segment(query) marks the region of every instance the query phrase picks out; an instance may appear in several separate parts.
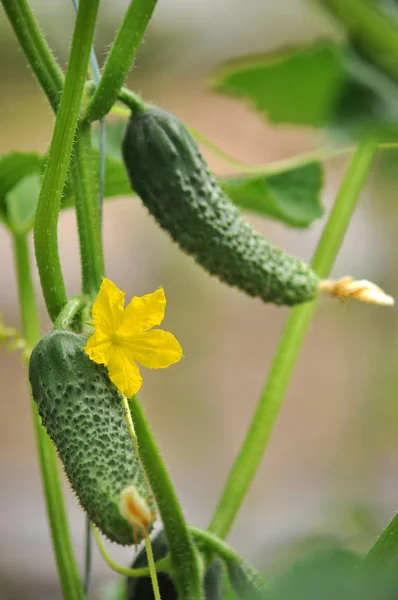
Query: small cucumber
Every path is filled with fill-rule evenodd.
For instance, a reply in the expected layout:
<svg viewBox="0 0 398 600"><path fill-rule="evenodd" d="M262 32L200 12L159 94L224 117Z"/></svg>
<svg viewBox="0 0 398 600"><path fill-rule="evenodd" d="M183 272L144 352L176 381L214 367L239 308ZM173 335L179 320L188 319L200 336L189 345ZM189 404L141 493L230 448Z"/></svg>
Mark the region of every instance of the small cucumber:
<svg viewBox="0 0 398 600"><path fill-rule="evenodd" d="M203 582L204 600L224 600L223 567L221 560L216 558L206 570L204 576ZM137 578L128 577L127 582L127 589L126 600L155 600L150 576L145 577ZM177 591L170 575L164 572L160 572L157 574L160 593L162 600L178 600ZM168 547L165 534L162 529L151 541L153 554L155 561L162 559L168 554ZM137 554L131 566L133 568L147 567L148 563L145 548L142 548Z"/></svg>
<svg viewBox="0 0 398 600"><path fill-rule="evenodd" d="M128 123L122 146L124 160L131 185L158 223L184 251L193 256L202 267L226 283L235 286L248 294L279 305L293 305L313 299L317 293L318 278L308 265L274 245L252 228L239 211L225 195L204 160L195 141L182 123L173 115L160 108L149 106L142 110L135 111Z"/></svg>
<svg viewBox="0 0 398 600"><path fill-rule="evenodd" d="M69 480L82 506L90 518L109 539L123 545L137 543L142 537L142 531L131 526L122 516L119 509L119 503L122 490L129 486L134 485L139 494L148 501L149 507L153 508L143 471L127 428L119 392L109 379L106 369L90 360L83 350L87 340L83 337L66 331L55 331L44 336L35 347L30 358L29 375L33 396L44 426L55 444Z"/></svg>

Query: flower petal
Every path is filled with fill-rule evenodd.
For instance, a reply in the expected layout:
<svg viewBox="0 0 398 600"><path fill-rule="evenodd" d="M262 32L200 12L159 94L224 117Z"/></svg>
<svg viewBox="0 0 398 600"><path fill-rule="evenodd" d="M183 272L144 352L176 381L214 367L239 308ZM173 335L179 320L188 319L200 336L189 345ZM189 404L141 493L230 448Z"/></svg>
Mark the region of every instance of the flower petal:
<svg viewBox="0 0 398 600"><path fill-rule="evenodd" d="M182 350L180 344L171 333L161 330L154 330L132 336L128 339L124 339L123 346L139 363L148 368L165 368L179 361L182 356Z"/></svg>
<svg viewBox="0 0 398 600"><path fill-rule="evenodd" d="M154 292L140 297L134 297L126 308L123 324L119 332L126 335L136 332L139 333L146 331L154 326L158 325L163 321L166 304L166 300L163 288L160 288Z"/></svg>
<svg viewBox="0 0 398 600"><path fill-rule="evenodd" d="M97 331L99 330L110 337L122 324L124 315L124 298L125 294L111 281L107 278L103 278L98 295L94 303L92 311L93 321Z"/></svg>
<svg viewBox="0 0 398 600"><path fill-rule="evenodd" d="M98 330L89 338L86 345L83 349L90 359L98 364L102 364L106 366L108 363L108 359L112 346L112 344L108 336L104 334L101 330Z"/></svg>
<svg viewBox="0 0 398 600"><path fill-rule="evenodd" d="M138 392L142 384L142 379L137 365L131 356L121 348L113 345L109 354L108 365L108 371L110 379L114 384L128 399Z"/></svg>

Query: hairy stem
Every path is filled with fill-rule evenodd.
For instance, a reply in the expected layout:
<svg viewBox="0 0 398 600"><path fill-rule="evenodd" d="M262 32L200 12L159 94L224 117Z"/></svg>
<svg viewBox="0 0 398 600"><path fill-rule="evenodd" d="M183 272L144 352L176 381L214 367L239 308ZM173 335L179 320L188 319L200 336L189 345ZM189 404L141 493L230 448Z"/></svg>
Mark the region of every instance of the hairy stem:
<svg viewBox="0 0 398 600"><path fill-rule="evenodd" d="M5 11L16 36L25 55L38 81L45 93L54 112L57 112L58 107L60 100L63 83L63 75L48 45L41 32L37 22L31 10L27 0L1 0Z"/></svg>
<svg viewBox="0 0 398 600"><path fill-rule="evenodd" d="M227 535L235 519L262 459L265 450L268 444L286 392L292 376L297 358L316 307L316 302L309 302L292 309L288 319L267 380L245 439L227 479L222 495L208 529L223 539ZM377 150L377 144L373 140L360 143L347 169L331 212L315 252L312 262L313 269L322 279L328 276L343 240L362 187L365 181Z"/></svg>
<svg viewBox="0 0 398 600"><path fill-rule="evenodd" d="M83 122L78 129L72 161L72 186L74 195L79 236L82 271L82 289L84 293L93 297L98 293L104 271L104 261L101 234L100 212L98 205L98 190L96 174L98 170L91 142L91 125Z"/></svg>
<svg viewBox="0 0 398 600"><path fill-rule="evenodd" d="M170 551L175 577L175 582L179 596L185 600L202 600L203 598L199 558L192 542L184 516L162 456L157 446L149 425L137 396L128 401L133 417L135 431L139 444L140 457L146 472L160 512Z"/></svg>
<svg viewBox="0 0 398 600"><path fill-rule="evenodd" d="M36 212L34 235L36 256L44 297L50 317L54 320L66 301L66 292L59 258L57 228L59 210L78 120L91 47L99 4L99 0L88 0L81 3L78 10L64 86L57 115Z"/></svg>
<svg viewBox="0 0 398 600"><path fill-rule="evenodd" d="M32 401L32 411L37 445L48 518L54 551L64 600L84 600L84 594L70 537L55 450L51 441L42 425L37 410L36 404ZM18 288L18 292L24 335L29 347L33 347L40 338L40 328L30 267L29 252L26 236L14 236L13 238Z"/></svg>
<svg viewBox="0 0 398 600"><path fill-rule="evenodd" d="M120 90L127 76L154 10L157 0L131 0L106 61L103 70L99 83L89 104L84 117L89 121L99 120L108 113L117 99Z"/></svg>

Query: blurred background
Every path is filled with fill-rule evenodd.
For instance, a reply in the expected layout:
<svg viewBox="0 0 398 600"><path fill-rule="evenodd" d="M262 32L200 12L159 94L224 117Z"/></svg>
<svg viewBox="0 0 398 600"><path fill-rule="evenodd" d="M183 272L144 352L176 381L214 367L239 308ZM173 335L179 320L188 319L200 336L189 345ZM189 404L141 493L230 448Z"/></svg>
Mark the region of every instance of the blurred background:
<svg viewBox="0 0 398 600"><path fill-rule="evenodd" d="M260 568L277 572L292 554L312 545L332 543L365 552L398 509L398 417L397 384L398 328L397 311L352 303L349 307L325 299L320 306L303 349L268 451L229 539L233 546ZM142 399L190 523L207 526L229 469L243 439L287 316L286 309L265 305L213 280L173 245L134 197L107 201L104 211L104 231L107 274L131 298L164 286L169 303L164 326L175 334L183 346L185 358L180 364L163 372L145 372ZM257 0L160 1L128 84L147 99L170 110L241 161L252 163L274 161L316 148L326 142L321 135L301 128L268 126L241 103L206 91L206 81L214 68L227 59L280 46L336 34L331 23L311 2L292 0L265 3ZM18 352L10 354L0 347L0 600L61 598L45 515L33 433L26 372ZM374 280L393 296L398 297L397 215L392 155L381 154L367 183L334 269L335 277L347 275ZM4 16L0 11L0 153L16 149L47 151L55 121ZM31 4L60 62L65 64L75 15L69 0L32 0ZM255 227L285 248L308 261L322 229L323 219L301 232L248 214ZM20 326L11 242L6 229L0 229L0 310L8 326ZM61 257L70 296L79 292L80 272L74 212L62 212L59 227ZM97 54L102 61L128 2L102 0L96 46ZM72 534L82 564L84 537L84 516L65 482ZM322 203L329 209L341 179L346 159L328 161ZM114 576L94 551L94 587L97 595ZM217 174L228 173L231 169L204 149L204 154ZM126 564L132 560L133 550L109 547L113 557ZM50 328L36 277L43 334Z"/></svg>

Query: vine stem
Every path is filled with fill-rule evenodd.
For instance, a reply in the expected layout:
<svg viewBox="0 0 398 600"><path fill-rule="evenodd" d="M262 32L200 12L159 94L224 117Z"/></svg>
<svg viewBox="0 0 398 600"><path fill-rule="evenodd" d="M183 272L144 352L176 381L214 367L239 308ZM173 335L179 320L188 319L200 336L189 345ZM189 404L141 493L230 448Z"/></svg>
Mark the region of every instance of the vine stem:
<svg viewBox="0 0 398 600"><path fill-rule="evenodd" d="M156 569L154 565L154 561L151 543L149 535L145 532L144 538L147 557L150 576L155 600L161 600L160 595ZM139 446L133 422L129 404L127 398L122 394L122 404L129 433L138 456L140 458ZM143 470L150 490L150 483L148 480L146 472L144 468Z"/></svg>
<svg viewBox="0 0 398 600"><path fill-rule="evenodd" d="M65 80L55 124L37 207L34 231L36 258L45 301L50 316L54 321L66 300L66 292L59 258L57 228L59 210L77 125L90 54L99 4L99 0L88 0L79 4Z"/></svg>
<svg viewBox="0 0 398 600"><path fill-rule="evenodd" d="M119 564L110 557L104 544L99 531L97 527L92 524L92 528L98 549L105 563L115 572L125 577L146 577L150 575L149 567L135 568L130 568L124 567ZM168 573L172 573L169 557L166 557L155 562L155 567L158 572L160 571Z"/></svg>
<svg viewBox="0 0 398 600"><path fill-rule="evenodd" d="M128 402L131 411L135 434L139 444L139 455L149 480L161 516L169 547L174 573L174 579L179 597L185 600L203 600L201 565L190 535L181 507L175 492L162 456L153 437L150 427L137 396L133 396Z"/></svg>
<svg viewBox="0 0 398 600"><path fill-rule="evenodd" d="M226 482L222 495L208 529L223 539L228 534L258 468L270 438L283 401L284 396L291 379L297 358L316 307L316 301L301 305L291 310L266 383L260 396L256 410L242 446L237 456ZM377 143L370 139L359 145L347 169L332 209L314 254L311 266L321 279L328 276L343 240L361 190L377 151Z"/></svg>
<svg viewBox="0 0 398 600"><path fill-rule="evenodd" d="M104 272L104 261L101 232L101 221L98 203L98 190L96 174L98 172L91 141L91 125L85 122L80 124L77 134L71 164L72 182L79 236L80 251L82 271L82 287L83 293L95 297L98 292Z"/></svg>
<svg viewBox="0 0 398 600"><path fill-rule="evenodd" d="M157 600L161 600L161 596L158 581L156 568L152 548L151 541L149 535L145 533L144 539L150 575L151 580L152 584L154 599Z"/></svg>
<svg viewBox="0 0 398 600"><path fill-rule="evenodd" d="M84 600L84 595L77 565L74 554L67 522L66 513L56 455L54 447L41 423L36 405L32 399L32 412L42 478L45 495L47 513L55 556L64 600ZM14 254L16 267L19 300L24 336L30 349L36 344L40 337L40 327L31 272L27 239L25 235L13 235Z"/></svg>
<svg viewBox="0 0 398 600"><path fill-rule="evenodd" d="M27 0L1 0L5 11L22 49L29 62L32 69L38 81L45 93L54 112L57 112L58 107L60 100L63 83L63 74L43 36Z"/></svg>
<svg viewBox="0 0 398 600"><path fill-rule="evenodd" d="M126 78L153 13L157 0L131 0L107 58L100 79L93 96L87 107L84 118L90 121L99 120L108 113L117 99L121 88Z"/></svg>

